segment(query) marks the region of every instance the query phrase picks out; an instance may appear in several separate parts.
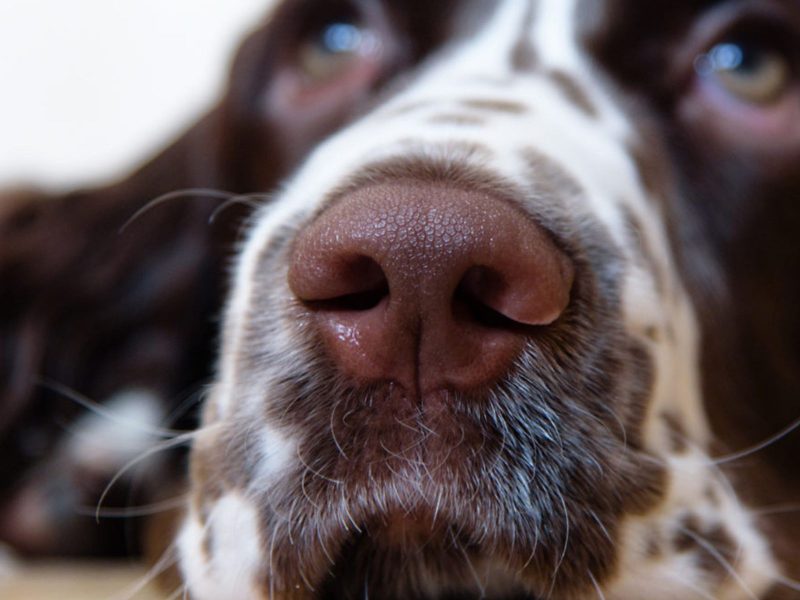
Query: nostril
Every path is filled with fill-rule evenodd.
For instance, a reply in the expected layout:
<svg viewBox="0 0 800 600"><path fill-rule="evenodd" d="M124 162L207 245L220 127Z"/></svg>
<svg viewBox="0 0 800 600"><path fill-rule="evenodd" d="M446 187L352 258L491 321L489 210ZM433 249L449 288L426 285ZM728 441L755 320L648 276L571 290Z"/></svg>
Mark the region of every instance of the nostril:
<svg viewBox="0 0 800 600"><path fill-rule="evenodd" d="M453 314L465 314L467 319L485 327L503 329L516 329L525 324L502 312L502 304L499 300L507 286L501 274L487 267L477 266L469 269L461 280L455 291L453 300L454 304Z"/></svg>
<svg viewBox="0 0 800 600"><path fill-rule="evenodd" d="M384 298L388 297L389 291L388 284L384 284L375 288L323 300L309 301L305 301L306 305L315 310L322 310L330 312L338 312L365 311L373 308L379 304Z"/></svg>
<svg viewBox="0 0 800 600"><path fill-rule="evenodd" d="M463 276L456 291L455 300L470 309L475 321L486 326L506 328L524 326L540 326L550 324L560 316L568 303L573 274L572 268L561 254L537 255L534 264L526 265L524 260L508 261L498 261L499 268L484 265L471 267ZM545 269L540 269L540 260L552 260L554 264Z"/></svg>
<svg viewBox="0 0 800 600"><path fill-rule="evenodd" d="M299 299L312 309L331 311L362 311L371 309L390 293L386 276L378 263L369 256L354 254L330 257L329 261L315 262L316 268L305 270L291 269L289 277L290 285Z"/></svg>

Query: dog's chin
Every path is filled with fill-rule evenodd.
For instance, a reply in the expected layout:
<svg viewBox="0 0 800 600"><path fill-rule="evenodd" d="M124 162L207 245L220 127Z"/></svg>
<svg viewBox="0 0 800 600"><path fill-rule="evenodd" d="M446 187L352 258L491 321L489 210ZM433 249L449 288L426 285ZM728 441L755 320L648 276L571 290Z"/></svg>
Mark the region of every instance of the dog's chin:
<svg viewBox="0 0 800 600"><path fill-rule="evenodd" d="M293 402L273 402L271 415L289 430L302 432L296 451L299 461L271 484L263 504L277 507L276 513L266 517L266 534L280 560L274 565L280 586L308 580L328 598L363 598L367 588L370 598L532 598L563 594L587 585L587 572L601 578L613 567L614 555L608 543L623 512L648 506L660 495L663 483L662 471L640 457L617 436L615 423L581 419L588 407L561 393L506 382L484 392L467 394L450 391L427 395L422 402L392 384L366 387L335 385L292 388L292 378L286 378L281 396ZM314 524L304 529L288 522Z"/></svg>
<svg viewBox="0 0 800 600"><path fill-rule="evenodd" d="M344 543L322 588L321 598L363 598L441 600L489 598L501 600L536 600L539 596L520 580L525 564L513 565L489 551L488 546L496 546L497 540L480 544L481 532L467 530L464 525L445 521L429 511L404 512L400 511L375 517L357 531ZM507 540L505 551L510 550L511 540Z"/></svg>

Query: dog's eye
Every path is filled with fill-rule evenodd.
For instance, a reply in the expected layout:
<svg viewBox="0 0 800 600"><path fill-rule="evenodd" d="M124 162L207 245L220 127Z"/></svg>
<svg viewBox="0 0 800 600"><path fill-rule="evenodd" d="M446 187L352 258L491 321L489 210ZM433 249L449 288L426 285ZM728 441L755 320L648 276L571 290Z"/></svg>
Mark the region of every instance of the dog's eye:
<svg viewBox="0 0 800 600"><path fill-rule="evenodd" d="M346 19L335 19L324 24L306 37L299 47L297 60L299 69L309 83L322 82L342 74L360 59L374 57L380 53L380 42L375 33L357 21Z"/></svg>
<svg viewBox="0 0 800 600"><path fill-rule="evenodd" d="M800 152L800 49L797 42L800 25L791 11L781 9L779 4L760 0L743 0L735 3L722 3L701 16L687 33L683 46L674 58L676 84L670 88L679 92L676 114L690 134L704 144L718 144L728 150L733 149L756 165L771 169L788 168L795 163Z"/></svg>
<svg viewBox="0 0 800 600"><path fill-rule="evenodd" d="M720 43L714 46L709 52L702 55L695 61L695 68L700 76L739 100L756 105L766 105L774 102L783 96L791 85L791 68L789 60L781 51L762 44L733 40Z"/></svg>

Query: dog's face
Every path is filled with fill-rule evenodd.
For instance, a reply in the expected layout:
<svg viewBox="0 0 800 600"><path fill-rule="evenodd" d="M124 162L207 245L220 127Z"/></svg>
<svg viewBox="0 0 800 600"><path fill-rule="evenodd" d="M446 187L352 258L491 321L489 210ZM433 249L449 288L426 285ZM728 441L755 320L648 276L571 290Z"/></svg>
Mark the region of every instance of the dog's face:
<svg viewBox="0 0 800 600"><path fill-rule="evenodd" d="M285 139L283 161L303 163L270 204L257 212L239 259L227 312L219 371L193 451L193 497L179 540L181 565L193 598L751 598L767 593L780 579L780 564L770 538L711 456L716 438L738 445L777 430L767 418L738 435L752 405L784 403L792 375L769 358L753 362L754 344L771 339L796 366L797 316L781 307L798 296L795 281L768 286L769 277L800 262L789 234L800 219L791 204L800 192L800 96L798 46L800 7L794 0L643 2L632 0L520 0L425 3L414 0L285 1L273 7L270 24L248 42L232 85L253 124ZM748 405L749 392L768 381L775 395Z"/></svg>

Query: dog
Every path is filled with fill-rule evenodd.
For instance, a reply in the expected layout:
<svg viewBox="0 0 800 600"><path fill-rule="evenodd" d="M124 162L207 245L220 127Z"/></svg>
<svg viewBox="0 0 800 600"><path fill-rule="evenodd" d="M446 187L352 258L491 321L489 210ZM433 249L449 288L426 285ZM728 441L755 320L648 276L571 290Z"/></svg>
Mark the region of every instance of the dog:
<svg viewBox="0 0 800 600"><path fill-rule="evenodd" d="M800 362L798 302L800 158L800 5L790 0L679 2L619 0L385 0L285 0L270 3L266 23L245 41L233 66L227 95L218 108L163 154L121 185L44 202L21 193L6 202L0 275L10 293L4 303L6 423L41 422L41 410L76 411L68 390L112 402L112 416L143 406L160 407L206 381L218 339L219 355L192 443L189 492L173 548L186 593L193 598L411 598L716 599L800 597L796 457ZM144 496L151 499L179 467L165 459L145 470ZM11 507L33 497L53 460L8 492ZM169 410L153 408L134 417L148 436L158 434ZM34 537L14 518L0 532L19 547ZM6 457L33 445L8 438ZM42 435L44 448L62 448L53 435ZM211 320L224 303L220 335ZM41 542L31 550L69 547ZM237 246L229 280L224 268ZM158 206L137 212L152 197Z"/></svg>

